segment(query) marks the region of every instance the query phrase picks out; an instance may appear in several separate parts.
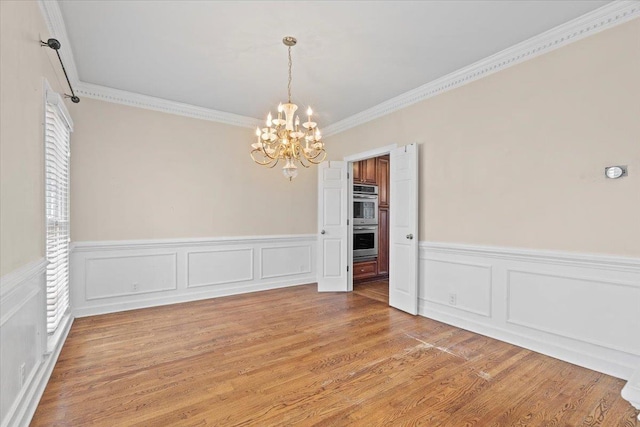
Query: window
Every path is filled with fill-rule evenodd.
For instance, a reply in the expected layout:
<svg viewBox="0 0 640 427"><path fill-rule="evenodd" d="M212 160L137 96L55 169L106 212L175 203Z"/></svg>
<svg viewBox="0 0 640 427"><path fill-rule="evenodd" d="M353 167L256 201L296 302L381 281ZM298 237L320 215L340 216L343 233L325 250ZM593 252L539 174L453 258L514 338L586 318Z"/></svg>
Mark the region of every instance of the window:
<svg viewBox="0 0 640 427"><path fill-rule="evenodd" d="M48 262L46 273L46 317L47 321L48 345L50 350L56 345L60 335L61 325L70 308L69 299L69 244L70 240L69 205L70 173L70 134L72 130L72 122L60 95L52 91L50 87L45 83L46 100L45 105L45 210L46 232L46 258Z"/></svg>

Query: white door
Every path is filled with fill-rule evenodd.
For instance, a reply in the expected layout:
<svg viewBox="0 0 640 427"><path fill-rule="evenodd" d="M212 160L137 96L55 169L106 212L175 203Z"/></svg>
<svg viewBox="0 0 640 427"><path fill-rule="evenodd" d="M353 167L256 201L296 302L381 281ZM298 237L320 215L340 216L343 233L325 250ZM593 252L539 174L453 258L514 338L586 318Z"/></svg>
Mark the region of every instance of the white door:
<svg viewBox="0 0 640 427"><path fill-rule="evenodd" d="M418 196L418 167L417 144L413 144L395 149L390 152L390 239L390 254L389 305L412 314L417 314L418 302L418 208L417 204Z"/></svg>
<svg viewBox="0 0 640 427"><path fill-rule="evenodd" d="M348 291L347 258L347 238L348 234L347 215L348 188L347 169L347 163L340 161L332 161L319 164L318 191L318 231L319 235L318 244L318 291L322 292L335 291Z"/></svg>

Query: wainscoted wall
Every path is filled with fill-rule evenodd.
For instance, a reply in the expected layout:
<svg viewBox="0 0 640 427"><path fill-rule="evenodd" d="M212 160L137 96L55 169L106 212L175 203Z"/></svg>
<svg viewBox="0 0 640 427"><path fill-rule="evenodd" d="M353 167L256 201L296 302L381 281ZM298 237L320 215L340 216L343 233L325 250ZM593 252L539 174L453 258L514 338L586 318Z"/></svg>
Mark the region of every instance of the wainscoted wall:
<svg viewBox="0 0 640 427"><path fill-rule="evenodd" d="M27 264L15 271L2 277L0 289L0 382L2 389L0 396L0 423L2 427L28 425L50 376L71 324L71 318L65 318L65 323L61 328L61 336L50 353L47 352L47 346L45 296L45 277L46 263L44 258Z"/></svg>
<svg viewBox="0 0 640 427"><path fill-rule="evenodd" d="M627 380L640 364L640 340L637 332L640 322L640 259L552 252L422 242L420 248L419 314L518 345Z"/></svg>
<svg viewBox="0 0 640 427"><path fill-rule="evenodd" d="M199 239L183 239L136 241L76 242L73 246L71 261L71 302L74 315L78 317L235 294L316 282L315 261L316 235L296 235L291 236L275 236Z"/></svg>

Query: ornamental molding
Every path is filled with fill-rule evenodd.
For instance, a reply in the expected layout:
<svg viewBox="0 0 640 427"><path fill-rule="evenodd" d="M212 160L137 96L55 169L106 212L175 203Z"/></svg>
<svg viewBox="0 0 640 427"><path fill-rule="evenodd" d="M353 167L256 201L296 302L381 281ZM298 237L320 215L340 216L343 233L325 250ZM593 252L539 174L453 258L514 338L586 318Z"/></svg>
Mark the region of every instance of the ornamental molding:
<svg viewBox="0 0 640 427"><path fill-rule="evenodd" d="M437 95L464 85L584 38L640 17L640 0L622 0L613 2L529 39L426 84L328 126L324 130L324 136L334 135ZM60 54L67 68L70 80L78 95L104 101L237 126L251 128L259 126L262 120L254 118L135 93L80 81L61 11L57 0L39 0L39 4L50 34L61 42Z"/></svg>

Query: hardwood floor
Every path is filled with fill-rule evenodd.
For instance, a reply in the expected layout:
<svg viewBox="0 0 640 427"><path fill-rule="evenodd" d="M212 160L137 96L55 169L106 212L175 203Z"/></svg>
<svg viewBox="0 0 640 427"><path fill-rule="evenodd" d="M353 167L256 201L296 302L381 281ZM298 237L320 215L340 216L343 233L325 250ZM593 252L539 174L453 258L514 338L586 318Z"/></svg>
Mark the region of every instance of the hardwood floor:
<svg viewBox="0 0 640 427"><path fill-rule="evenodd" d="M33 420L32 426L197 426L274 426L287 425L346 426L410 425L439 426L635 426L635 410L619 396L624 381L419 316L411 316L356 293L317 293L315 284L269 291L86 318L76 319Z"/></svg>
<svg viewBox="0 0 640 427"><path fill-rule="evenodd" d="M381 281L375 281L362 283L358 284L354 284L353 292L359 295L367 297L384 303L388 305L389 303L389 284L388 280L383 280Z"/></svg>

